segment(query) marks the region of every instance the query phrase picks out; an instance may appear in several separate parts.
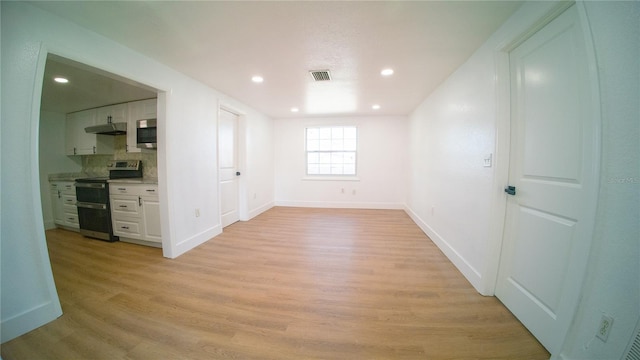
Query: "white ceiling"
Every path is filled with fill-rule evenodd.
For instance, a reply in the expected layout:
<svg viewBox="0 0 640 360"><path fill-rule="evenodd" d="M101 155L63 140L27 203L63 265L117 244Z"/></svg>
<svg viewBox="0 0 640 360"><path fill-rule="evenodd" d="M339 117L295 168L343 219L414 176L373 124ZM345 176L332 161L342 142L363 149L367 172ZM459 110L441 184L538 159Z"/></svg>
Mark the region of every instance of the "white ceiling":
<svg viewBox="0 0 640 360"><path fill-rule="evenodd" d="M62 113L67 113L108 105L152 98L158 96L154 90L145 86L100 70L55 55L49 54L47 58L45 68L41 101L41 110ZM64 77L70 81L66 84L58 84L53 79L57 77Z"/></svg>
<svg viewBox="0 0 640 360"><path fill-rule="evenodd" d="M35 5L81 25L151 57L222 92L235 98L274 118L325 115L406 115L415 109L417 105L463 62L521 5L521 1L195 1L84 1L78 2L56 1L38 1ZM329 69L333 79L329 82L314 82L308 70ZM392 67L396 73L389 77L381 77L380 70ZM260 84L251 82L252 75L261 75L265 80ZM380 110L372 110L372 104L380 104ZM293 106L301 110L297 114L290 111Z"/></svg>

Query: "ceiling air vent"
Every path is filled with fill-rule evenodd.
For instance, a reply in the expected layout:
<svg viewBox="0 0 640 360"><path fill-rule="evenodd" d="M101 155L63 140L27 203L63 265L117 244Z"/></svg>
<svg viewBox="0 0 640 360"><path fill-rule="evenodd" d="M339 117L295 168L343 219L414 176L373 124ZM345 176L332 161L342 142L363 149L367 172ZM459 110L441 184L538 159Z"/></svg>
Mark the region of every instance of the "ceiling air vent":
<svg viewBox="0 0 640 360"><path fill-rule="evenodd" d="M309 72L315 81L330 81L331 79L330 73L329 70L314 70Z"/></svg>

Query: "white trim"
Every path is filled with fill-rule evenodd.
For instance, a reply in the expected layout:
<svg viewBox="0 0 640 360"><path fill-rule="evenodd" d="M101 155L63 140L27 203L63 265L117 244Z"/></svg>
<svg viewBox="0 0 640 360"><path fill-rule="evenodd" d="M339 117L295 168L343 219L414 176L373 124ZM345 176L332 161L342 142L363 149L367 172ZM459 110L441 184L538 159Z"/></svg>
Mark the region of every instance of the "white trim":
<svg viewBox="0 0 640 360"><path fill-rule="evenodd" d="M508 182L510 147L510 87L509 54L501 49L495 49L494 54L494 59L496 66L496 120L494 170L490 211L491 216L489 224L490 228L487 244L483 272L483 280L480 292L484 295L494 295L497 281L506 213L506 201L504 189Z"/></svg>
<svg viewBox="0 0 640 360"><path fill-rule="evenodd" d="M338 208L361 209L379 209L400 210L404 209L405 205L401 203L390 203L368 202L342 202L308 201L276 201L274 206L293 207L318 208Z"/></svg>
<svg viewBox="0 0 640 360"><path fill-rule="evenodd" d="M261 214L269 210L275 206L275 202L269 202L248 212L247 216L240 219L242 221L248 221Z"/></svg>
<svg viewBox="0 0 640 360"><path fill-rule="evenodd" d="M178 238L175 233L175 229L172 225L171 219L174 219L174 207L169 206L170 199L169 198L169 176L170 170L168 167L169 163L167 159L170 152L169 143L167 140L167 109L170 104L170 99L171 91L166 91L159 89L157 91L157 110L158 132L158 142L161 142L161 146L157 149L158 194L160 210L162 242L163 257L172 258L176 257L177 250L173 240Z"/></svg>
<svg viewBox="0 0 640 360"><path fill-rule="evenodd" d="M582 31L586 55L590 97L588 104L592 110L586 112L591 115L590 119L593 124L593 132L592 136L593 146L592 152L593 160L589 178L592 182L588 202L589 207L588 213L582 221L591 225L584 230L586 245L580 248L584 251L578 255L580 262L578 266L580 268L574 278L579 283L575 290L575 297L571 319L563 340L559 348L560 354L557 358L564 358L562 351L570 340L569 335L575 325L579 307L584 294L585 285L587 277L587 268L591 257L596 228L596 216L599 206L599 198L602 155L602 112L597 58L588 15L583 1L577 1L576 6L578 21Z"/></svg>
<svg viewBox="0 0 640 360"><path fill-rule="evenodd" d="M1 325L1 338L0 342L4 343L46 324L54 320L62 315L62 311L58 302L56 305L57 295L56 298L44 303L2 321ZM52 313L54 316L53 320L51 317Z"/></svg>
<svg viewBox="0 0 640 360"><path fill-rule="evenodd" d="M360 178L351 176L335 175L320 175L316 176L306 176L301 179L303 181L360 181Z"/></svg>
<svg viewBox="0 0 640 360"><path fill-rule="evenodd" d="M506 213L506 198L504 194L504 187L508 185L509 173L510 145L511 99L510 88L510 73L509 52L515 48L574 4L573 1L561 1L551 5L547 11L532 19L530 25L525 25L520 32L510 37L506 37L495 46L494 53L496 80L496 136L494 167L494 178L492 186L490 229L483 270L483 282L479 292L484 295L494 295L498 278L498 273L502 247Z"/></svg>
<svg viewBox="0 0 640 360"><path fill-rule="evenodd" d="M588 195L589 213L583 222L590 222L590 227L584 230L588 244L582 248L582 253L573 255L580 259L577 271L572 276L573 283L579 283L571 296L576 294L572 314L566 314L572 318L557 350L552 349L551 359L565 359L561 352L566 343L576 317L586 278L586 270L593 241L600 179L601 153L601 138L602 130L600 89L595 52L588 19L583 1L557 2L550 10L531 25L521 34L515 37L506 46L503 42L495 51L496 63L497 89L496 160L496 170L493 187L496 193L492 203L492 211L491 230L484 270L485 277L482 288L486 294L495 294L499 273L499 267L506 217L506 200L499 200L497 193L501 193L509 178L510 130L511 117L510 110L511 94L509 88L510 68L508 58L511 51L575 4L578 15L578 22L581 27L587 55L587 61L591 100L586 105L592 107L591 120L593 124L593 167L590 171L591 191Z"/></svg>
<svg viewBox="0 0 640 360"><path fill-rule="evenodd" d="M178 243L175 245L174 252L172 258L175 258L200 245L208 241L222 233L222 228L220 224L212 227Z"/></svg>
<svg viewBox="0 0 640 360"><path fill-rule="evenodd" d="M481 274L458 252L449 243L449 242L440 235L417 215L412 209L405 205L404 210L417 225L457 268L478 292L485 295L481 290L482 288L483 280Z"/></svg>
<svg viewBox="0 0 640 360"><path fill-rule="evenodd" d="M236 160L236 170L241 173L237 180L237 203L238 221L248 217L247 198L247 189L246 179L247 175L246 168L246 155L247 151L246 146L246 114L234 107L218 99L218 109L216 115L216 154L217 186L218 203L219 223L222 224L222 201L220 181L220 162L219 133L220 111L226 111L237 116L235 140Z"/></svg>
<svg viewBox="0 0 640 360"><path fill-rule="evenodd" d="M303 127L304 133L303 140L304 138L304 173L303 180L332 180L335 176L336 180L354 181L359 181L358 176L360 144L360 130L358 125L342 125L306 125ZM307 139L308 129L315 128L319 129L326 128L355 128L356 132L356 150L327 150L319 151L321 150L309 151L307 148L308 143ZM309 166L308 159L309 152L325 152L329 153L336 152L355 152L355 174L309 174L308 171Z"/></svg>
<svg viewBox="0 0 640 360"><path fill-rule="evenodd" d="M30 309L1 321L1 342L8 341L47 323L62 315L62 310L54 280L46 242L45 227L42 209L42 202L40 182L39 147L40 106L46 61L49 51L45 45L41 44L37 64L29 117L30 132L29 139L30 143L29 166L31 184L30 199L32 205L35 227L34 231L37 235L36 244L38 262L43 265L41 275L46 283L47 301Z"/></svg>

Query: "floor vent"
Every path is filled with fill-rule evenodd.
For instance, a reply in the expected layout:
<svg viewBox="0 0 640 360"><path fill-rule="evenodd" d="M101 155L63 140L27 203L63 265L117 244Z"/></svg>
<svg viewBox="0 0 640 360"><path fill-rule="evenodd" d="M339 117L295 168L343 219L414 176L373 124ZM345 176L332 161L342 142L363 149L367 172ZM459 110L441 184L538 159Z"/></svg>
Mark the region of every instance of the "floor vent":
<svg viewBox="0 0 640 360"><path fill-rule="evenodd" d="M630 343L627 350L626 354L623 359L626 360L640 360L640 320L639 320Z"/></svg>
<svg viewBox="0 0 640 360"><path fill-rule="evenodd" d="M330 81L331 79L330 73L329 70L314 70L309 72L315 81Z"/></svg>

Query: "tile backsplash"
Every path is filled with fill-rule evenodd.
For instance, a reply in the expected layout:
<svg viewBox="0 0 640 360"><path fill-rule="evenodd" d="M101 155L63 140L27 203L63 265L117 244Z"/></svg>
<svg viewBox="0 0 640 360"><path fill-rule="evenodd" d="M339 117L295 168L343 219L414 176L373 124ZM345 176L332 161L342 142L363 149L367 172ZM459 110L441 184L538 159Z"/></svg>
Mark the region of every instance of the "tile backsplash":
<svg viewBox="0 0 640 360"><path fill-rule="evenodd" d="M157 155L156 151L145 151L137 153L130 153L126 152L126 135L117 135L114 140L115 153L112 155L86 155L82 156L82 171L90 176L106 177L110 175L106 167L109 160L142 160L143 172L143 176L147 178L157 178Z"/></svg>

